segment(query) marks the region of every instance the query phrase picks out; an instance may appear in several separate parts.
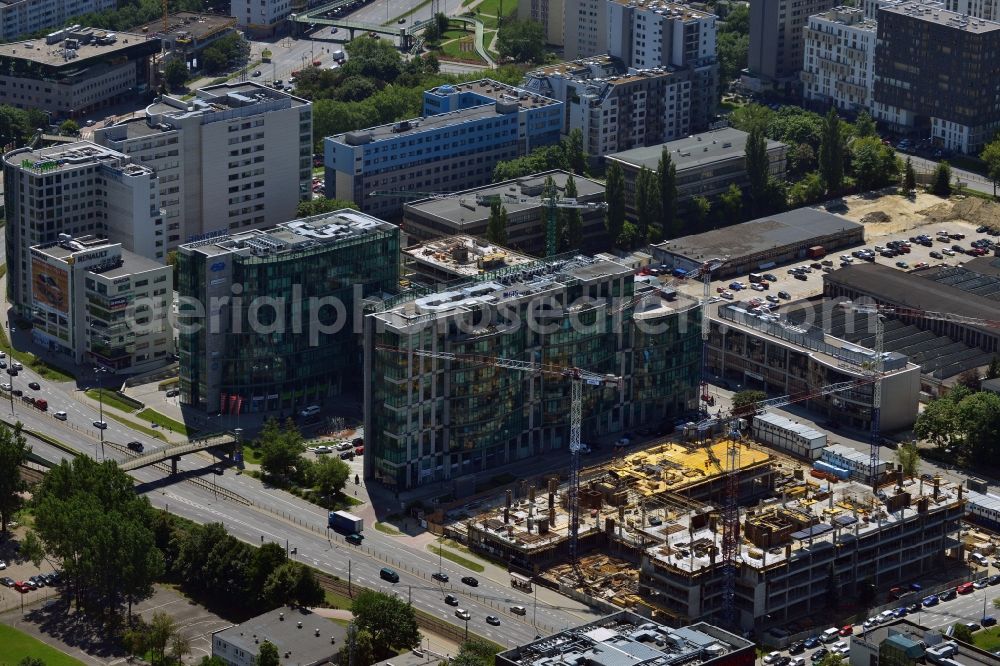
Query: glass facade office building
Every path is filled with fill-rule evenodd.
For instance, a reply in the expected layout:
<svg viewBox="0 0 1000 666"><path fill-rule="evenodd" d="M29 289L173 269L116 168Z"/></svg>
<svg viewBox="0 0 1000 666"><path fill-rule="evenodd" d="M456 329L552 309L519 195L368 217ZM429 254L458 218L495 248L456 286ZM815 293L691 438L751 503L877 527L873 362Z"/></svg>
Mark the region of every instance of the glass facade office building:
<svg viewBox="0 0 1000 666"><path fill-rule="evenodd" d="M365 477L402 489L486 471L499 471L505 466L549 451L568 451L571 381L558 374L517 371L480 360L449 360L414 354L415 350L530 361L563 368L577 368L623 377L622 390L584 385L582 440L621 432L645 424L655 424L696 406L700 361L700 310L694 301L672 294L668 297L635 282L632 270L613 262L578 256L484 274L481 279L389 307L365 318ZM656 292L651 298L633 303L637 287Z"/></svg>
<svg viewBox="0 0 1000 666"><path fill-rule="evenodd" d="M346 387L360 382L357 371L361 367L360 326L354 316L362 298L391 291L398 286L399 228L359 212L346 210L288 222L267 231L254 231L207 239L182 246L178 251L181 401L213 413L289 412L342 393Z"/></svg>

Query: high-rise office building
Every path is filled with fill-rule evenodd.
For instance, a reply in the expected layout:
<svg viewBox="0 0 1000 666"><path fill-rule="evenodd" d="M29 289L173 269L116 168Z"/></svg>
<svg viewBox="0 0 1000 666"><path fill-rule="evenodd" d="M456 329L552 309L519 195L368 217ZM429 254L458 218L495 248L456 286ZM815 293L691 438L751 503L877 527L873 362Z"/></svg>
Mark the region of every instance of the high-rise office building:
<svg viewBox="0 0 1000 666"><path fill-rule="evenodd" d="M1000 23L974 18L944 9L942 2L907 0L900 2L882 2L878 16L878 49L875 64L874 104L876 118L893 126L899 131L930 135L947 149L967 153L978 153L1000 128Z"/></svg>
<svg viewBox="0 0 1000 666"><path fill-rule="evenodd" d="M361 299L398 289L399 227L350 209L286 222L268 230L249 230L182 245L178 251L180 389L182 402L210 413L275 412L322 404L328 398L341 393L344 386L360 382L361 357L358 312Z"/></svg>
<svg viewBox="0 0 1000 666"><path fill-rule="evenodd" d="M166 237L155 173L147 167L136 164L125 154L85 141L35 150L24 148L7 153L3 159L6 213L6 244L8 271L8 300L23 317L30 318L31 247L59 241L59 234L105 237L138 255L161 262L166 260Z"/></svg>
<svg viewBox="0 0 1000 666"><path fill-rule="evenodd" d="M134 161L156 170L162 206L166 210L167 246L170 250L201 235L216 232L231 233L249 228L264 228L293 219L299 202L310 197L312 158L312 103L272 88L254 83L234 82L202 88L189 100L165 96L146 108L146 116L95 131L94 141L132 157Z"/></svg>
<svg viewBox="0 0 1000 666"><path fill-rule="evenodd" d="M826 11L837 5L837 0L755 0L750 7L750 42L748 60L748 73L742 78L744 85L755 90L777 89L787 94L796 94L799 88L799 74L803 65L804 28L809 16Z"/></svg>
<svg viewBox="0 0 1000 666"><path fill-rule="evenodd" d="M0 4L0 41L4 42L17 40L20 36L36 33L66 24L78 16L117 8L117 0L11 0Z"/></svg>
<svg viewBox="0 0 1000 666"><path fill-rule="evenodd" d="M583 434L584 440L667 419L696 406L700 351L700 311L697 302L674 292L664 293L635 280L634 270L615 262L577 255L505 267L444 291L394 303L365 317L365 477L402 489L487 471L495 473L516 461L567 448L569 439L570 380L558 375L517 371L480 362L466 363L417 356L414 349L523 360L622 376L622 389L583 387ZM638 290L648 290L651 296L632 307L630 300Z"/></svg>

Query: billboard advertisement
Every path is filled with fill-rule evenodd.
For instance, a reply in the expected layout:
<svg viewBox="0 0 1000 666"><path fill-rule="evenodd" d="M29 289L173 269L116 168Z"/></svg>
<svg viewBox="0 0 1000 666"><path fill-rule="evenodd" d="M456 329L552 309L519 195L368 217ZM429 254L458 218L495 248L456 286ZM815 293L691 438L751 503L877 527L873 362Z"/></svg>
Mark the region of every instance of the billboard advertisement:
<svg viewBox="0 0 1000 666"><path fill-rule="evenodd" d="M68 313L69 301L68 275L65 271L42 262L36 258L32 260L32 293L35 302L49 307L65 314Z"/></svg>

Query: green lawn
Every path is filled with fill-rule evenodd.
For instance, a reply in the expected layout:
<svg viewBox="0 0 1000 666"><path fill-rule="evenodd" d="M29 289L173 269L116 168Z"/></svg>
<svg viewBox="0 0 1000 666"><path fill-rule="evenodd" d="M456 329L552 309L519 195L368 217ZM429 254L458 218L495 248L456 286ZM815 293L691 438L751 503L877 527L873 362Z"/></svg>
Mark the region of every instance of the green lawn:
<svg viewBox="0 0 1000 666"><path fill-rule="evenodd" d="M187 427L182 423L168 417L150 408L146 408L137 414L138 417L149 421L156 424L160 427L188 437L191 433Z"/></svg>
<svg viewBox="0 0 1000 666"><path fill-rule="evenodd" d="M486 568L478 563L446 549L437 546L429 545L428 548L431 552L459 565L480 573Z"/></svg>
<svg viewBox="0 0 1000 666"><path fill-rule="evenodd" d="M261 460L261 455L259 449L254 448L248 444L243 444L243 457L245 463L254 464L260 464Z"/></svg>
<svg viewBox="0 0 1000 666"><path fill-rule="evenodd" d="M350 610L352 605L352 599L348 597L326 589L325 594L325 601L329 607L339 609Z"/></svg>
<svg viewBox="0 0 1000 666"><path fill-rule="evenodd" d="M473 62L481 62L481 59L474 49L474 34L470 34L461 39L442 44L441 53L448 58ZM463 40L467 42L470 46L471 50L463 50L462 45Z"/></svg>
<svg viewBox="0 0 1000 666"><path fill-rule="evenodd" d="M27 657L35 657L40 659L48 666L84 666L82 662L20 631L4 625L0 625L0 654L0 666L14 666Z"/></svg>
<svg viewBox="0 0 1000 666"><path fill-rule="evenodd" d="M139 408L131 404L122 401L116 392L106 389L88 389L85 394L94 400L99 401L103 398L103 403L105 407L111 407L129 413L133 413Z"/></svg>
<svg viewBox="0 0 1000 666"><path fill-rule="evenodd" d="M977 632L973 634L974 643L978 647L989 652L993 652L1000 649L1000 626L996 626L989 629Z"/></svg>
<svg viewBox="0 0 1000 666"><path fill-rule="evenodd" d="M138 423L130 419L125 418L113 412L106 412L104 416L117 421L130 428L138 431L155 438L166 441L166 437L162 433Z"/></svg>
<svg viewBox="0 0 1000 666"><path fill-rule="evenodd" d="M393 536L397 536L401 535L400 530L390 524L381 522L376 522L373 528L385 534Z"/></svg>

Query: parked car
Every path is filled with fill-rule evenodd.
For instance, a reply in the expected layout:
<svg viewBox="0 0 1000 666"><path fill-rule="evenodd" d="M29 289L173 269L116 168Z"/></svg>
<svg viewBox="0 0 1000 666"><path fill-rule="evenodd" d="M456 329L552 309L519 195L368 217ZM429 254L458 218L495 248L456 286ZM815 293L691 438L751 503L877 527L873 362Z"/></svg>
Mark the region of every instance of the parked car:
<svg viewBox="0 0 1000 666"><path fill-rule="evenodd" d="M943 260L943 256L940 252L934 251L933 251L929 253L930 257L935 259L942 260Z"/></svg>
<svg viewBox="0 0 1000 666"><path fill-rule="evenodd" d="M956 587L955 592L958 594L970 594L974 590L974 586L972 582L966 582Z"/></svg>
<svg viewBox="0 0 1000 666"><path fill-rule="evenodd" d="M166 397L174 397L179 396L180 392L180 390L175 388L174 389L170 389L166 391Z"/></svg>
<svg viewBox="0 0 1000 666"><path fill-rule="evenodd" d="M853 634L853 625L849 624L840 628L839 633L840 636L849 636Z"/></svg>
<svg viewBox="0 0 1000 666"><path fill-rule="evenodd" d="M804 641L796 641L789 646L788 649L789 654L794 655L799 654L805 651L806 647L805 646Z"/></svg>
<svg viewBox="0 0 1000 666"><path fill-rule="evenodd" d="M763 657L763 663L768 664L772 664L783 655L778 651L772 651Z"/></svg>
<svg viewBox="0 0 1000 666"><path fill-rule="evenodd" d="M13 587L17 581L9 577L5 576L0 579L0 584L7 587Z"/></svg>
<svg viewBox="0 0 1000 666"><path fill-rule="evenodd" d="M986 616L981 619L980 623L983 627L987 627L996 625L997 621L995 617L991 616Z"/></svg>
<svg viewBox="0 0 1000 666"><path fill-rule="evenodd" d="M957 594L955 589L950 589L938 595L941 601L948 601L956 598Z"/></svg>
<svg viewBox="0 0 1000 666"><path fill-rule="evenodd" d="M346 451L340 454L340 458L343 460L353 460L354 456L354 452L352 451Z"/></svg>
<svg viewBox="0 0 1000 666"><path fill-rule="evenodd" d="M820 640L818 636L810 636L803 641L803 646L807 649L812 649L820 646Z"/></svg>
<svg viewBox="0 0 1000 666"><path fill-rule="evenodd" d="M829 654L829 650L826 648L820 648L811 655L810 659L813 663L817 663L821 661Z"/></svg>
<svg viewBox="0 0 1000 666"><path fill-rule="evenodd" d="M778 297L782 299L789 300L791 299L791 295L786 291L779 291L777 295L778 295Z"/></svg>

